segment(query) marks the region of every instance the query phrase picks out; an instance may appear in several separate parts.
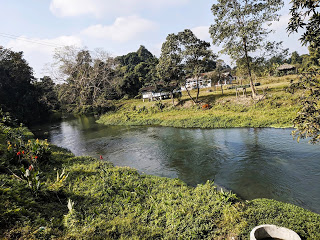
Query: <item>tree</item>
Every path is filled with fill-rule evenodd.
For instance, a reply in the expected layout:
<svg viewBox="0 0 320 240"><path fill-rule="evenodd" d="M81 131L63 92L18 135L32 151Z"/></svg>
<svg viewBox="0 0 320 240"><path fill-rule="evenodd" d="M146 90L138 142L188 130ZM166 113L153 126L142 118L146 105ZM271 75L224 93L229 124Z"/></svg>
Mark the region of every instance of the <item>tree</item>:
<svg viewBox="0 0 320 240"><path fill-rule="evenodd" d="M296 52L298 51L295 51L291 53L290 62L292 64L300 64L302 63L302 59L301 56Z"/></svg>
<svg viewBox="0 0 320 240"><path fill-rule="evenodd" d="M118 87L121 95L127 95L131 97L135 97L139 92L140 88L146 85L153 85L155 81L156 76L155 75L156 70L155 69L158 62L157 58L143 46L141 46L136 52L132 52L125 55L116 57L116 60L119 64L118 68L119 76L119 83Z"/></svg>
<svg viewBox="0 0 320 240"><path fill-rule="evenodd" d="M49 111L54 110L58 110L60 107L57 94L56 92L56 88L55 84L52 79L48 76L44 76L43 78L40 78L40 81L34 83L35 88L39 95L39 97L38 101L44 105L47 109Z"/></svg>
<svg viewBox="0 0 320 240"><path fill-rule="evenodd" d="M291 17L288 25L287 30L289 33L298 32L298 30L305 30L300 39L303 45L308 45L314 48L320 48L320 14L319 10L320 4L320 0L291 0L292 6L290 10Z"/></svg>
<svg viewBox="0 0 320 240"><path fill-rule="evenodd" d="M214 44L219 44L223 43L223 48L222 52L228 54L234 60L241 58L245 59L246 70L249 77L253 98L256 94L256 91L254 87L252 76L252 66L250 63L250 54L254 53L258 50L266 49L268 45L274 45L275 43L266 42L266 37L271 31L266 29L263 24L273 21L278 20L279 15L275 13L283 6L283 0L272 0L268 1L260 0L217 0L218 4L213 4L211 11L215 17L215 22L211 26L209 31Z"/></svg>
<svg viewBox="0 0 320 240"><path fill-rule="evenodd" d="M63 106L74 105L81 111L86 108L101 109L101 112L108 105L107 100L117 98L116 89L116 63L110 55L102 50L97 49L93 52L91 52L86 49L76 49L78 48L68 46L60 49L57 49L54 56L56 62L54 63L59 69L58 80L65 82L59 86L58 96Z"/></svg>
<svg viewBox="0 0 320 240"><path fill-rule="evenodd" d="M195 36L191 30L187 29L182 32L178 32L178 37L180 41L182 47L182 51L184 67L185 72L190 75L196 79L196 85L197 89L196 102L198 102L199 92L200 88L198 83L200 74L215 69L216 65L215 61L216 57L210 48L210 43L199 39Z"/></svg>
<svg viewBox="0 0 320 240"><path fill-rule="evenodd" d="M222 74L226 72L231 70L229 66L223 61L225 60L219 59L217 60L216 61L216 66L215 70L209 73L208 76L211 80L211 84L212 82L215 86L215 84L220 83L221 89L221 93L223 96L223 87L221 83L222 78Z"/></svg>
<svg viewBox="0 0 320 240"><path fill-rule="evenodd" d="M210 49L210 43L203 41L199 39L193 34L191 30L187 29L177 34L169 34L166 39L162 46L161 51L159 62L157 66L157 71L159 76L162 80L168 84L173 81L180 82L188 76L195 77L197 82L197 93L196 100L193 99L188 89L186 88L188 94L191 99L194 103L198 103L199 92L199 88L198 81L201 73L211 70L215 68L215 56ZM186 82L183 83L186 85Z"/></svg>
<svg viewBox="0 0 320 240"><path fill-rule="evenodd" d="M301 89L305 92L301 99L301 106L295 119L294 120L294 125L296 129L293 134L298 140L301 138L311 138L310 143L316 143L320 141L320 109L319 105L320 95L320 84L319 75L320 71L318 67L320 62L317 56L320 51L320 14L319 10L320 4L320 0L291 0L292 8L290 9L291 17L287 29L289 33L296 32L301 29L305 31L300 39L303 45L309 45L310 56L309 58L305 57L302 64L306 65L306 61L311 62L311 64L315 64L315 66L302 73L298 82L294 83L289 87L293 93L297 89Z"/></svg>
<svg viewBox="0 0 320 240"><path fill-rule="evenodd" d="M15 118L24 123L29 123L37 121L43 116L47 115L46 109L38 100L39 95L33 84L35 80L32 69L23 57L23 52L15 52L0 46L0 106L5 112L9 112Z"/></svg>

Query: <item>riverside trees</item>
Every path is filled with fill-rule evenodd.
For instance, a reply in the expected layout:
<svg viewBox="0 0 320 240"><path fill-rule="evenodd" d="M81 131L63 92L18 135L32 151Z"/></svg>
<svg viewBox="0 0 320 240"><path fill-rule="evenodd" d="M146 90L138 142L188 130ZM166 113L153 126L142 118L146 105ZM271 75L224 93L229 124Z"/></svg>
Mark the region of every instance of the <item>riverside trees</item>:
<svg viewBox="0 0 320 240"><path fill-rule="evenodd" d="M23 57L23 52L15 52L9 49L4 48L0 46L0 109L2 108L4 112L9 112L15 118L24 123L29 123L37 121L41 117L47 115L46 106L39 101L40 94L34 85L35 81L32 68L31 68Z"/></svg>
<svg viewBox="0 0 320 240"><path fill-rule="evenodd" d="M300 29L305 31L300 39L303 45L308 45L311 58L313 64L307 71L303 72L298 82L291 85L291 90L300 89L304 90L304 94L301 98L301 106L295 119L294 120L294 125L297 130L293 132L294 136L297 136L297 139L304 138L311 138L310 142L315 143L320 142L320 110L319 106L320 94L320 82L319 78L320 70L320 11L319 13L320 5L320 0L309 0L305 1L299 0L292 0L292 8L290 9L291 17L287 30L291 33L296 32Z"/></svg>
<svg viewBox="0 0 320 240"><path fill-rule="evenodd" d="M258 0L218 0L217 3L212 5L212 12L215 17L214 24L211 26L209 31L214 44L219 44L223 43L223 52L227 54L234 60L243 58L245 61L246 70L249 77L253 97L257 94L253 83L252 74L252 64L250 61L250 54L254 53L258 50L261 50L272 43L267 43L266 38L270 31L264 27L264 23L278 20L278 14L275 13L283 6L283 0L272 0L268 1Z"/></svg>
<svg viewBox="0 0 320 240"><path fill-rule="evenodd" d="M92 53L85 49L76 49L78 48L68 46L61 49L57 49L54 57L56 61L54 64L58 67L59 70L56 76L56 80L64 81L64 83L59 86L58 94L59 100L64 106L76 106L80 112L81 111L88 107L91 107L99 109L108 107L107 100L116 98L117 94L116 87L116 62L109 54L101 50L96 50Z"/></svg>
<svg viewBox="0 0 320 240"><path fill-rule="evenodd" d="M91 52L86 49L80 49L70 46L56 50L54 57L55 58L54 69L58 69L58 74L55 74L55 79L64 83L58 86L58 94L59 100L63 106L67 107L72 112L76 106L78 112L102 112L110 107L109 100L119 99L125 96L130 97L134 97L139 94L139 90L144 84L155 82L155 67L159 60L149 52L144 46L140 46L137 52L132 52L125 55L114 58L110 56L107 52L100 50L96 50Z"/></svg>

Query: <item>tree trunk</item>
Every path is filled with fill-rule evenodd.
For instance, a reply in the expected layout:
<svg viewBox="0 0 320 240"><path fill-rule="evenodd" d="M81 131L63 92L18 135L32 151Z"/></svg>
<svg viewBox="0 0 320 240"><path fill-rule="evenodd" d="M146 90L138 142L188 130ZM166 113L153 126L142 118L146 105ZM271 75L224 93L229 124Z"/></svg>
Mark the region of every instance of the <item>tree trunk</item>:
<svg viewBox="0 0 320 240"><path fill-rule="evenodd" d="M193 99L186 85L186 80L185 83L185 87L188 95L192 101L196 104L195 100Z"/></svg>
<svg viewBox="0 0 320 240"><path fill-rule="evenodd" d="M223 85L221 83L220 87L221 85L221 91L223 96Z"/></svg>
<svg viewBox="0 0 320 240"><path fill-rule="evenodd" d="M252 94L253 99L256 95L256 92L253 82L251 70L248 54L246 42L246 40L244 37L243 41L244 45L244 49L246 62L248 72L250 81L250 85L252 93Z"/></svg>
<svg viewBox="0 0 320 240"><path fill-rule="evenodd" d="M196 98L196 102L198 102L199 92L200 91L199 87L199 83L198 82L199 78L197 75L196 79L197 93Z"/></svg>
<svg viewBox="0 0 320 240"><path fill-rule="evenodd" d="M172 104L174 107L174 95L172 90L171 94Z"/></svg>

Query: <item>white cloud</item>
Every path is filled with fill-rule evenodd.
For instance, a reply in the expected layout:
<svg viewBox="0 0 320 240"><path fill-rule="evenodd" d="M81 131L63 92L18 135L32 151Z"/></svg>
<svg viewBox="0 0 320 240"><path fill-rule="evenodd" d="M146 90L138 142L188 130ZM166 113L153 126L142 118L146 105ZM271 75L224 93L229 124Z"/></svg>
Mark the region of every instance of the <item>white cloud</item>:
<svg viewBox="0 0 320 240"><path fill-rule="evenodd" d="M13 40L9 41L6 47L11 49L14 51L23 51L24 57L32 68L34 69L34 73L35 77L41 77L43 73L43 69L46 64L52 61L52 57L54 52L54 49L68 45L74 45L80 47L82 46L82 41L78 37L74 36L62 36L52 39L28 38L24 36L20 36Z"/></svg>
<svg viewBox="0 0 320 240"><path fill-rule="evenodd" d="M279 30L286 29L287 25L288 27L289 20L291 16L288 14L280 16L279 21L273 21L271 26L269 28L273 30Z"/></svg>
<svg viewBox="0 0 320 240"><path fill-rule="evenodd" d="M196 36L198 38L202 40L210 41L208 40L210 40L209 27L210 26L199 26L197 27L191 29L191 30Z"/></svg>
<svg viewBox="0 0 320 240"><path fill-rule="evenodd" d="M176 5L185 4L191 0L159 0L155 1L145 0L90 0L51 0L50 7L51 12L55 15L61 17L71 17L83 15L93 15L96 17L100 17L105 16L110 14L114 16L119 15L126 15L138 10L145 9L156 9L160 7L166 7Z"/></svg>
<svg viewBox="0 0 320 240"><path fill-rule="evenodd" d="M81 33L90 37L97 38L105 39L109 39L114 41L125 42L131 40L145 32L150 31L156 27L155 23L146 19L141 18L137 16L130 16L128 17L121 17L117 18L113 24L104 26L100 24L91 26L82 31Z"/></svg>

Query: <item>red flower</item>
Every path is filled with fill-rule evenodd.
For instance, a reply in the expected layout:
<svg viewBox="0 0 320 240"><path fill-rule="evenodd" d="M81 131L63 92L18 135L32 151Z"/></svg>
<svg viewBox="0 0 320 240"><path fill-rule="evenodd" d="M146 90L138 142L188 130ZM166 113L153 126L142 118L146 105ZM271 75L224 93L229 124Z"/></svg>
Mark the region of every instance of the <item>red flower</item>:
<svg viewBox="0 0 320 240"><path fill-rule="evenodd" d="M30 165L28 169L29 169L29 171L33 170L33 168L34 170L33 165Z"/></svg>
<svg viewBox="0 0 320 240"><path fill-rule="evenodd" d="M21 154L20 150L18 153L17 151L17 156L21 155Z"/></svg>
<svg viewBox="0 0 320 240"><path fill-rule="evenodd" d="M24 150L23 152L22 150L22 154L25 154Z"/></svg>
<svg viewBox="0 0 320 240"><path fill-rule="evenodd" d="M36 159L39 157L37 156L33 157Z"/></svg>
<svg viewBox="0 0 320 240"><path fill-rule="evenodd" d="M100 157L101 161L103 158L101 154Z"/></svg>

